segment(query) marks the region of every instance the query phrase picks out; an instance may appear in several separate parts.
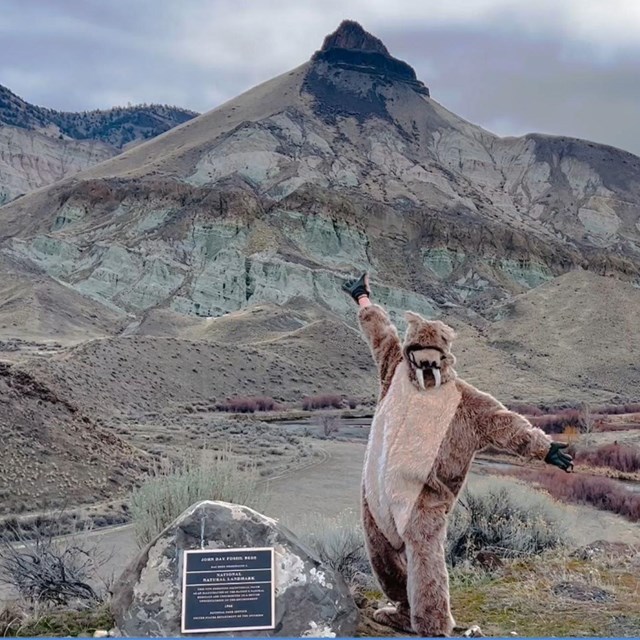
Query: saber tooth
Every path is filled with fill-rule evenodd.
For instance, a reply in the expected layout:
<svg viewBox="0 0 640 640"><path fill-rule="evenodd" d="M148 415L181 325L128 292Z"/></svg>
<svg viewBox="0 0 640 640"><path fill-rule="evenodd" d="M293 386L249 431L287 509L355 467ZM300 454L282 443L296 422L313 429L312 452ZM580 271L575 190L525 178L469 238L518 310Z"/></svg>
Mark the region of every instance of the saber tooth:
<svg viewBox="0 0 640 640"><path fill-rule="evenodd" d="M440 386L441 382L441 373L439 369L435 368L433 370L432 369L435 381L435 387L437 388Z"/></svg>
<svg viewBox="0 0 640 640"><path fill-rule="evenodd" d="M423 390L425 390L424 375L424 371L420 368L416 368L416 376L420 385Z"/></svg>

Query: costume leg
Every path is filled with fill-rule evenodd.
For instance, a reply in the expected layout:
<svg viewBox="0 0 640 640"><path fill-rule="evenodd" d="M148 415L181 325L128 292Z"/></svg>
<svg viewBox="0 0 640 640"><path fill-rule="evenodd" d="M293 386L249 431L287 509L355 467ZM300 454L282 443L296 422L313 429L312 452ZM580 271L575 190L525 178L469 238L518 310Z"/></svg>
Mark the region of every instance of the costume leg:
<svg viewBox="0 0 640 640"><path fill-rule="evenodd" d="M373 571L385 595L392 601L398 603L393 607L384 607L374 612L374 619L379 623L405 631L412 632L407 593L406 559L403 552L394 549L376 524L365 499L363 497L363 525L366 548Z"/></svg>
<svg viewBox="0 0 640 640"><path fill-rule="evenodd" d="M445 561L446 515L446 509L442 506L426 508L418 501L404 535L407 558L408 579L407 588L413 629L421 636L447 636L451 634L455 623L450 611L448 574Z"/></svg>

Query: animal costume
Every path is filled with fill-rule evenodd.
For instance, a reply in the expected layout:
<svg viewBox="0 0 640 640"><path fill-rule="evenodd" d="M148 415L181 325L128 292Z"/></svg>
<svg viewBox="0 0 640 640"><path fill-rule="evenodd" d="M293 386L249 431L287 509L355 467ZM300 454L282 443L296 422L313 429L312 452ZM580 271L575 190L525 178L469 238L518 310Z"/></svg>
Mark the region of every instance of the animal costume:
<svg viewBox="0 0 640 640"><path fill-rule="evenodd" d="M379 374L380 394L370 433L364 466L362 515L367 549L371 565L383 591L397 605L376 610L375 619L380 623L424 636L443 636L451 633L455 624L450 611L448 574L445 562L446 520L463 485L476 452L490 445L524 456L543 459L568 471L572 467L571 457L560 450L567 445L552 442L542 430L534 427L523 417L506 409L500 402L457 377L451 346L455 335L453 329L439 321L428 321L412 311L405 314L408 325L403 344L384 309L368 301L370 290L366 273L357 281L344 284L344 288L360 304L359 325L370 346Z"/></svg>

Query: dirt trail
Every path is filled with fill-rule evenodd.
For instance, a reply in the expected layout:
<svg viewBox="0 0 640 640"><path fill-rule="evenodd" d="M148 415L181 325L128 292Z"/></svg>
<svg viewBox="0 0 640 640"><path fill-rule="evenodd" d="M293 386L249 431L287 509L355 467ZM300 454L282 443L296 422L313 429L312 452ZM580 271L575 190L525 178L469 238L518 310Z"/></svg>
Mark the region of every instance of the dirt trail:
<svg viewBox="0 0 640 640"><path fill-rule="evenodd" d="M325 517L333 517L347 509L359 510L361 473L365 449L365 443L325 441L320 446L326 456L324 462L297 471L270 482L268 504L269 514L283 521L286 525L295 529L295 523L309 515L315 513Z"/></svg>

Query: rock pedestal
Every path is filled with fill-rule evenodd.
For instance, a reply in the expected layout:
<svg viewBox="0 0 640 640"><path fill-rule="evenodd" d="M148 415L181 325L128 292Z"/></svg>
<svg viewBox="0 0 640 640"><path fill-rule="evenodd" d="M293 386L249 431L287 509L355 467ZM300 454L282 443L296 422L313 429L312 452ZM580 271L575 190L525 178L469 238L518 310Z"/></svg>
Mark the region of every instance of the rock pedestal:
<svg viewBox="0 0 640 640"><path fill-rule="evenodd" d="M190 507L156 538L124 572L114 587L113 611L119 631L123 636L156 637L181 635L182 579L184 550L265 547L274 547L275 615L275 628L271 630L235 632L223 632L224 636L264 636L319 637L353 636L357 628L358 616L357 609L347 587L340 576L321 564L311 551L299 542L293 534L275 521L247 507L223 502L203 501ZM216 634L189 634L189 636Z"/></svg>

